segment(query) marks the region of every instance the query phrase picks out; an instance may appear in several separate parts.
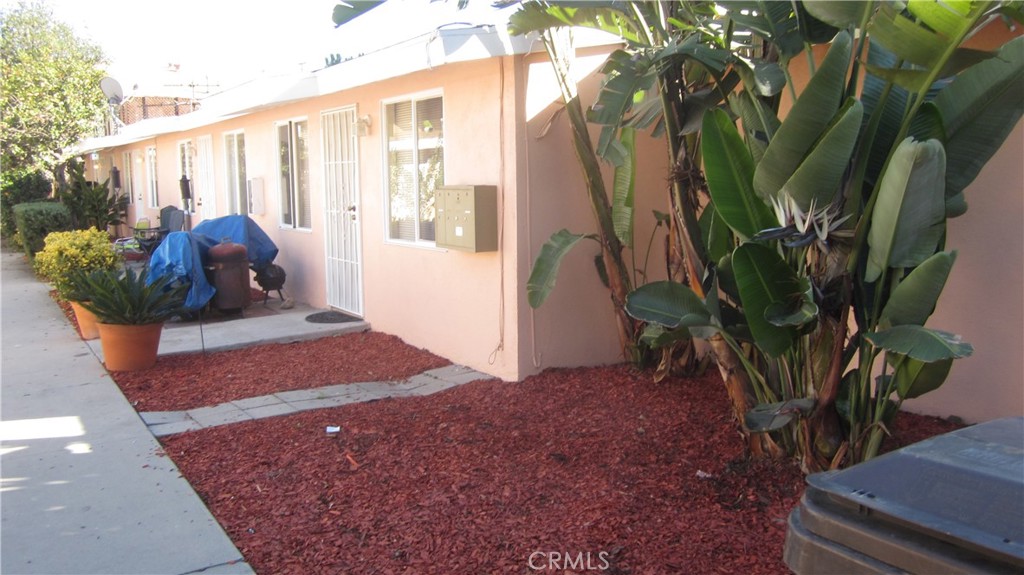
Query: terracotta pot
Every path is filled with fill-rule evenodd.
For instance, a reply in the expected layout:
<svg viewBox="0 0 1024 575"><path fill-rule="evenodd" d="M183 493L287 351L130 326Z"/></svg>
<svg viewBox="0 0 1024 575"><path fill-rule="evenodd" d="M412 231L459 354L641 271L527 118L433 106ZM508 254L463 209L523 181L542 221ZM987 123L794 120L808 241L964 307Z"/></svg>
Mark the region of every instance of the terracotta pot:
<svg viewBox="0 0 1024 575"><path fill-rule="evenodd" d="M130 371L144 369L155 365L163 323L136 325L129 325L97 323L106 368L111 371Z"/></svg>
<svg viewBox="0 0 1024 575"><path fill-rule="evenodd" d="M83 307L79 302L71 301L70 303L75 315L82 339L87 340L92 340L99 337L99 332L97 326L97 318L93 313Z"/></svg>

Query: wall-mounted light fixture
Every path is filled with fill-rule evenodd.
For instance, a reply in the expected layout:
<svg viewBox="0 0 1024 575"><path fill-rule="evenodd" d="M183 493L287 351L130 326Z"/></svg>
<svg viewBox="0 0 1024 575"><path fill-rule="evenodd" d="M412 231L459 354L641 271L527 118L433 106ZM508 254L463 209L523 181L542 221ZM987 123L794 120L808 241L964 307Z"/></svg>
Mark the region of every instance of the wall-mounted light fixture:
<svg viewBox="0 0 1024 575"><path fill-rule="evenodd" d="M357 136L366 136L370 135L370 128L372 123L372 119L370 115L364 115L359 117L357 121Z"/></svg>

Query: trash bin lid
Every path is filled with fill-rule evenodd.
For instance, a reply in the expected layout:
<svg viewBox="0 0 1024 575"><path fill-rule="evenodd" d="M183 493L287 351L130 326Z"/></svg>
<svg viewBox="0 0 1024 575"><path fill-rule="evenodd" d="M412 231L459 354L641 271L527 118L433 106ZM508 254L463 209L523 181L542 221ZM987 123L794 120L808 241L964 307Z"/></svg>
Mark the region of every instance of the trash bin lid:
<svg viewBox="0 0 1024 575"><path fill-rule="evenodd" d="M872 514L882 521L891 521L911 529L1016 565L1024 566L1024 417L1001 419L952 432L900 449L841 471L813 474L806 479L810 486L829 494L834 501Z"/></svg>

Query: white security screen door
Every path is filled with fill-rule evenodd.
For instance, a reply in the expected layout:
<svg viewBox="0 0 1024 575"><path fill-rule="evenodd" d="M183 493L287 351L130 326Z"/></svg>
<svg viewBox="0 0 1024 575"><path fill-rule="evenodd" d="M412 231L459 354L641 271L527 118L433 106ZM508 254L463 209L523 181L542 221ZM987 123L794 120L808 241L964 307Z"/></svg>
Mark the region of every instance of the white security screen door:
<svg viewBox="0 0 1024 575"><path fill-rule="evenodd" d="M197 168L193 184L193 194L198 205L200 213L202 219L211 219L217 216L215 185L213 170L214 161L213 152L212 136L206 135L197 138Z"/></svg>
<svg viewBox="0 0 1024 575"><path fill-rule="evenodd" d="M358 175L358 149L357 120L355 108L349 107L320 114L323 139L324 176L326 217L325 222L327 298L328 305L357 316L363 316L363 293L361 259Z"/></svg>

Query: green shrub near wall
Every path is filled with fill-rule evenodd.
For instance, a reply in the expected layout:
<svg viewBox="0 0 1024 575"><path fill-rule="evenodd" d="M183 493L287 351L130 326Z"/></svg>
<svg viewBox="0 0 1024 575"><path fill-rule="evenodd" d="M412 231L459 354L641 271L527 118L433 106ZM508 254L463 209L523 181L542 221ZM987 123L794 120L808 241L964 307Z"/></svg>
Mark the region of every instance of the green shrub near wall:
<svg viewBox="0 0 1024 575"><path fill-rule="evenodd" d="M52 191L52 185L49 178L43 173L39 171L27 172L21 171L19 172L6 172L0 175L0 233L5 237L13 236L16 230L13 207L18 204L42 200L48 198Z"/></svg>
<svg viewBox="0 0 1024 575"><path fill-rule="evenodd" d="M68 210L64 205L54 202L42 201L19 204L13 208L16 225L26 254L31 260L38 251L43 249L46 236L55 231L65 231L71 229L71 218Z"/></svg>

